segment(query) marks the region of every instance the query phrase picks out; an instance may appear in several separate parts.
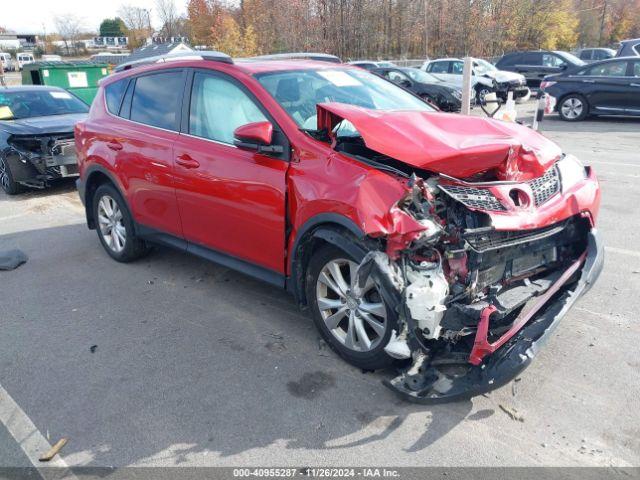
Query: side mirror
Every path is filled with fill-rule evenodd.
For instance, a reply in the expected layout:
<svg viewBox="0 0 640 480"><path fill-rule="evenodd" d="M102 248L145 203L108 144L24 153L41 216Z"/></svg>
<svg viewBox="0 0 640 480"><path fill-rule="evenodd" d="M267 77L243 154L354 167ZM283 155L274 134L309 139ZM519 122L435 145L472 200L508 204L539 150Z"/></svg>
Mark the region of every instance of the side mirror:
<svg viewBox="0 0 640 480"><path fill-rule="evenodd" d="M410 88L412 85L410 81L405 79L402 79L397 82L399 85L405 88Z"/></svg>
<svg viewBox="0 0 640 480"><path fill-rule="evenodd" d="M276 145L271 145L273 133L273 125L267 121L250 123L237 127L234 131L234 145L241 149L254 150L261 153L283 153L283 147Z"/></svg>
<svg viewBox="0 0 640 480"><path fill-rule="evenodd" d="M566 64L561 64L559 67L560 70L566 70L568 67L568 65Z"/></svg>

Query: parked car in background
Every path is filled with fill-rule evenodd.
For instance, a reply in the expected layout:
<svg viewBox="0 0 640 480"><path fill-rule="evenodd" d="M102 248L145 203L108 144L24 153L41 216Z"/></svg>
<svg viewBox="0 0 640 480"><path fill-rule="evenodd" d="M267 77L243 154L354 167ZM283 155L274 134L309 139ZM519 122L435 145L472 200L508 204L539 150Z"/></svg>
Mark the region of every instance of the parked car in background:
<svg viewBox="0 0 640 480"><path fill-rule="evenodd" d="M485 60L477 58L472 58L473 68L472 87L476 95L476 101L483 102L487 94L495 92L500 99L506 100L509 91L513 91L513 99L528 98L530 91L526 85L525 77L514 72L501 71L493 65ZM464 63L462 59L456 58L445 58L424 62L420 68L424 71L455 85L462 89Z"/></svg>
<svg viewBox="0 0 640 480"><path fill-rule="evenodd" d="M362 68L366 70L371 70L375 68L381 68L398 67L393 62L385 61L378 61L361 60L357 61L353 61L347 63L350 65L355 66Z"/></svg>
<svg viewBox="0 0 640 480"><path fill-rule="evenodd" d="M19 193L24 187L43 188L49 185L52 181L65 177L76 176L78 172L73 129L76 122L84 119L89 109L87 105L69 92L57 87L33 86L0 87L0 184L5 193L11 195Z"/></svg>
<svg viewBox="0 0 640 480"><path fill-rule="evenodd" d="M129 262L144 255L149 242L159 242L225 265L290 291L300 305L306 306L324 340L344 359L365 370L389 367L400 359L408 366L387 384L402 397L420 403L466 398L504 385L522 372L573 304L595 282L602 268L604 249L595 229L601 195L595 173L535 130L514 123L438 112L413 94L359 67L308 60L267 60L235 61L220 52L197 52L198 58L161 57L103 79L88 118L75 128L80 178L77 183L89 228L96 229L100 244L115 261Z"/></svg>
<svg viewBox="0 0 640 480"><path fill-rule="evenodd" d="M574 56L576 56L586 63L591 63L597 61L605 60L616 56L616 51L612 49L608 48L584 48L576 51Z"/></svg>
<svg viewBox="0 0 640 480"><path fill-rule="evenodd" d="M640 56L640 38L635 39L631 39L620 42L620 46L616 54L617 57Z"/></svg>
<svg viewBox="0 0 640 480"><path fill-rule="evenodd" d="M419 96L424 100L438 107L440 110L450 112L457 112L461 110L461 102L462 96L460 88L453 84L449 84L443 80L421 70L414 68L397 68L375 68L369 71L385 78L414 93Z"/></svg>
<svg viewBox="0 0 640 480"><path fill-rule="evenodd" d="M0 52L0 61L2 64L4 71L10 71L13 69L12 58L10 54L4 52Z"/></svg>
<svg viewBox="0 0 640 480"><path fill-rule="evenodd" d="M589 115L627 115L640 116L640 57L627 57L611 59L568 70L562 73L546 77L541 85L541 90L556 98L556 108L561 118L568 121L581 121Z"/></svg>
<svg viewBox="0 0 640 480"><path fill-rule="evenodd" d="M15 70L19 70L21 71L23 69L24 65L32 63L35 61L33 54L25 52L22 52L17 54L17 58L16 59L18 68Z"/></svg>
<svg viewBox="0 0 640 480"><path fill-rule="evenodd" d="M523 52L514 52L506 54L496 62L496 67L502 70L506 70L522 74L526 79L527 84L530 88L535 89L539 88L544 77L548 75L559 73L569 68L582 66L586 63L574 55L567 52L559 51L525 51Z"/></svg>

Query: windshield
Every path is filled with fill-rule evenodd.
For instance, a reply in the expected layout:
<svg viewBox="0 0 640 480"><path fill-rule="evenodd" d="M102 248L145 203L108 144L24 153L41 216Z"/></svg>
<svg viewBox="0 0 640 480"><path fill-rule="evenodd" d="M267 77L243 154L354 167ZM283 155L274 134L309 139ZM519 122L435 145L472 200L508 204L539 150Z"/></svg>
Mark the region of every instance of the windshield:
<svg viewBox="0 0 640 480"><path fill-rule="evenodd" d="M89 107L79 99L68 92L64 91L48 90L30 90L7 92L0 90L0 119L4 120L15 119L20 119L41 116L47 116L88 112Z"/></svg>
<svg viewBox="0 0 640 480"><path fill-rule="evenodd" d="M585 62L574 55L570 53L562 51L557 51L553 52L560 56L567 61L567 63L578 66L586 65L586 63Z"/></svg>
<svg viewBox="0 0 640 480"><path fill-rule="evenodd" d="M495 66L485 60L481 59L476 59L475 62L475 67L474 69L476 73L477 74L481 75L491 71L496 71L497 69Z"/></svg>
<svg viewBox="0 0 640 480"><path fill-rule="evenodd" d="M403 70L412 80L422 83L440 83L444 81L440 79L431 74L415 68L408 68Z"/></svg>
<svg viewBox="0 0 640 480"><path fill-rule="evenodd" d="M375 110L409 110L434 111L426 103L394 84L364 70L354 68L348 69L335 69L302 70L273 72L256 75L257 80L284 109L301 128L311 130L317 129L316 105L320 103L337 102L354 105Z"/></svg>

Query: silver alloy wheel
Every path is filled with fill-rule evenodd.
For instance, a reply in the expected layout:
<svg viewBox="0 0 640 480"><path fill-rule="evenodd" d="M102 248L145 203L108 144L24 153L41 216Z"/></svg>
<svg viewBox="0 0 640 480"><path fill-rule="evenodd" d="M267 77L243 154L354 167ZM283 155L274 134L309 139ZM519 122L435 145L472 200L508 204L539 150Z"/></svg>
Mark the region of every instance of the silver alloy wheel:
<svg viewBox="0 0 640 480"><path fill-rule="evenodd" d="M6 165L4 159L0 159L0 183L2 187L6 190L9 190L9 178Z"/></svg>
<svg viewBox="0 0 640 480"><path fill-rule="evenodd" d="M117 202L111 196L105 195L100 198L98 205L98 221L100 230L103 238L108 247L115 253L119 253L124 249L126 242L126 229L123 223L123 217L122 212Z"/></svg>
<svg viewBox="0 0 640 480"><path fill-rule="evenodd" d="M568 99L563 102L561 107L561 111L564 117L572 120L577 118L583 113L584 106L583 102L579 99L574 97Z"/></svg>
<svg viewBox="0 0 640 480"><path fill-rule="evenodd" d="M384 303L376 285L370 280L365 286L364 293L361 298L357 298L351 293L357 267L355 262L344 259L336 259L328 262L322 269L319 275L316 286L316 293L317 303L322 317L328 329L337 340L347 348L359 352L367 352L376 348L384 336L387 326L387 315Z"/></svg>

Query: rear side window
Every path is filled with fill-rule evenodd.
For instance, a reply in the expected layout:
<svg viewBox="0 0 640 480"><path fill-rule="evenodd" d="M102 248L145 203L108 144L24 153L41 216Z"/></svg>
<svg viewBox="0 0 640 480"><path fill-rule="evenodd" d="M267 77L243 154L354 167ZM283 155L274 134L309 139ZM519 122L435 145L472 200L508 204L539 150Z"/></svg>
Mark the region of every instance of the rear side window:
<svg viewBox="0 0 640 480"><path fill-rule="evenodd" d="M115 115L119 115L120 107L128 84L129 78L123 79L113 83L105 87L105 96L107 108L109 112Z"/></svg>
<svg viewBox="0 0 640 480"><path fill-rule="evenodd" d="M637 77L635 78L640 78L640 61L638 61L634 63L632 72L632 76Z"/></svg>
<svg viewBox="0 0 640 480"><path fill-rule="evenodd" d="M502 67L513 66L517 64L522 63L520 60L521 59L521 55L517 54L510 54L512 55L507 55L501 58L497 63L497 67Z"/></svg>
<svg viewBox="0 0 640 480"><path fill-rule="evenodd" d="M615 77L621 77L626 75L627 65L627 61L623 61L619 62L612 62L606 63L592 67L586 70L584 74L588 76Z"/></svg>
<svg viewBox="0 0 640 480"><path fill-rule="evenodd" d="M591 59L592 50L582 50L580 53L579 58L583 60L587 60Z"/></svg>
<svg viewBox="0 0 640 480"><path fill-rule="evenodd" d="M178 130L177 125L178 113L184 85L183 74L180 70L142 76L137 78L133 95L131 107L130 119L145 124L169 130Z"/></svg>
<svg viewBox="0 0 640 480"><path fill-rule="evenodd" d="M528 52L522 55L522 61L518 62L524 65L537 66L542 66L542 53L538 52Z"/></svg>

